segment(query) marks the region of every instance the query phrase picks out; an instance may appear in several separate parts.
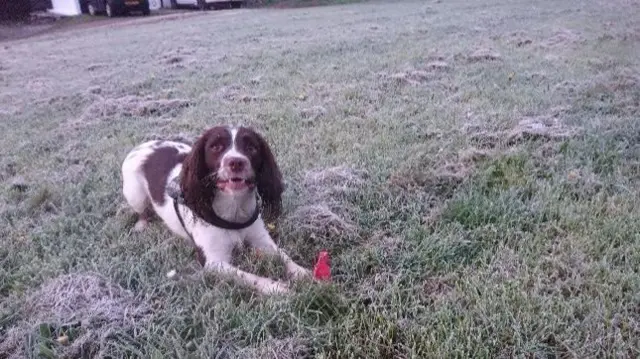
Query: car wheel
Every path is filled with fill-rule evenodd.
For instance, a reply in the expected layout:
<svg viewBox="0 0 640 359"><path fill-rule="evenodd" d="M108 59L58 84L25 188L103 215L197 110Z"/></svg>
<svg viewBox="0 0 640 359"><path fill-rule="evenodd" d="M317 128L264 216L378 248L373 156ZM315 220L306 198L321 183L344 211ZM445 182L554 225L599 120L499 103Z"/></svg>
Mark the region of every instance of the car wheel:
<svg viewBox="0 0 640 359"><path fill-rule="evenodd" d="M105 5L105 10L108 17L114 17L115 15L111 4L107 2Z"/></svg>
<svg viewBox="0 0 640 359"><path fill-rule="evenodd" d="M149 16L150 14L150 6L149 1L145 1L143 2L143 6L142 15L145 16Z"/></svg>
<svg viewBox="0 0 640 359"><path fill-rule="evenodd" d="M197 6L199 10L203 11L207 9L207 5L205 1L206 0L197 0Z"/></svg>
<svg viewBox="0 0 640 359"><path fill-rule="evenodd" d="M176 1L177 0L170 0L170 3L171 9L178 9L178 5Z"/></svg>
<svg viewBox="0 0 640 359"><path fill-rule="evenodd" d="M88 13L92 16L96 16L97 14L96 8L95 8L92 3L88 4Z"/></svg>

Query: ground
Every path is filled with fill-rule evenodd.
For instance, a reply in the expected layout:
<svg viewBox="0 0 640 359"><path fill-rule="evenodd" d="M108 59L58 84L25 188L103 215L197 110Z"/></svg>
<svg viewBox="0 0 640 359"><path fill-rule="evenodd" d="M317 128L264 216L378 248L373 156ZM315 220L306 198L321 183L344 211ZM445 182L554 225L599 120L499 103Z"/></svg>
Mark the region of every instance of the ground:
<svg viewBox="0 0 640 359"><path fill-rule="evenodd" d="M637 1L455 0L447 1L393 1L298 9L248 9L205 13L171 20L77 29L0 43L0 180L0 357L51 356L287 358L532 357L637 357L640 353L640 186L640 7ZM289 296L264 297L225 278L201 273L190 248L157 223L141 234L132 232L133 218L121 195L120 164L131 147L149 138L194 138L210 125L241 122L259 129L272 145L287 181L284 216L278 228L280 245L298 262L310 268L323 248L331 253L331 283L300 283ZM239 250L239 266L279 278L284 272L279 262Z"/></svg>

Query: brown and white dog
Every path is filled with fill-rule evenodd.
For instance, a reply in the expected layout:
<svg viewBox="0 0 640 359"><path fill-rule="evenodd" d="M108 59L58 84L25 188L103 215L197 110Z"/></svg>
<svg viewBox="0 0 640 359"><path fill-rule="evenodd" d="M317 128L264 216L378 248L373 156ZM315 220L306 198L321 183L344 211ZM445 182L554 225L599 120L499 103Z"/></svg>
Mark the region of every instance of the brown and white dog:
<svg viewBox="0 0 640 359"><path fill-rule="evenodd" d="M196 247L199 262L207 269L236 275L236 279L265 293L288 291L288 286L283 282L258 276L239 269L231 264L232 251L235 246L246 243L267 253L277 254L284 262L289 275L295 278L306 276L311 273L297 264L281 249L277 247L265 226L257 198L258 193L265 207L274 217L280 214L283 185L280 171L268 144L258 133L249 128L216 126L207 130L193 146L173 141L151 141L140 144L129 153L122 164L123 193L128 203L139 216L134 229L138 231L145 229L153 212L160 217L169 229L182 238L191 239ZM175 183L183 197L176 199L171 193L171 183Z"/></svg>

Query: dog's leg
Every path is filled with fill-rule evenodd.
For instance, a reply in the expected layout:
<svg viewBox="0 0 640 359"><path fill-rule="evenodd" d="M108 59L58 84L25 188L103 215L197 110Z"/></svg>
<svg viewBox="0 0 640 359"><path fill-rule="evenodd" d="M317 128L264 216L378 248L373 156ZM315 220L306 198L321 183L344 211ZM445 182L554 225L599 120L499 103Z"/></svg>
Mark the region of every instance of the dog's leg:
<svg viewBox="0 0 640 359"><path fill-rule="evenodd" d="M136 167L131 167L137 164L134 162L127 162L123 171L123 186L122 190L125 198L130 207L136 212L137 218L136 224L134 225L133 230L139 232L146 228L154 212L149 199L144 185L143 180Z"/></svg>
<svg viewBox="0 0 640 359"><path fill-rule="evenodd" d="M255 233L250 233L247 237L246 241L254 248L264 251L265 253L277 255L282 259L285 264L288 274L292 277L297 279L312 275L310 271L302 267L293 261L286 253L286 252L277 246L268 232L262 225Z"/></svg>
<svg viewBox="0 0 640 359"><path fill-rule="evenodd" d="M133 228L134 231L140 232L144 230L152 219L154 215L154 210L149 206L148 206L140 213L138 213L138 218L136 223Z"/></svg>
<svg viewBox="0 0 640 359"><path fill-rule="evenodd" d="M204 265L205 269L224 274L232 275L239 283L250 286L263 293L268 294L284 293L288 292L288 287L285 283L267 278L258 276L239 269L231 264L231 258L234 245L233 241L225 240L225 235L222 234L214 238L198 236L194 237L196 243L204 260Z"/></svg>
<svg viewBox="0 0 640 359"><path fill-rule="evenodd" d="M272 294L287 293L289 290L287 284L267 278L261 277L242 270L234 266L227 262L205 262L205 268L216 271L220 273L231 275L240 280L242 284L248 285L265 294Z"/></svg>

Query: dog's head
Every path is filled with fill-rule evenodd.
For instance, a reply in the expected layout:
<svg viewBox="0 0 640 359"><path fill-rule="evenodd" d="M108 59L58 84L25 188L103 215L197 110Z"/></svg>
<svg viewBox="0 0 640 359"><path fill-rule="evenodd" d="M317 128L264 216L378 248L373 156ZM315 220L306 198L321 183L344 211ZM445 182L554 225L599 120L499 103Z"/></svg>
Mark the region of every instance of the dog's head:
<svg viewBox="0 0 640 359"><path fill-rule="evenodd" d="M266 210L270 216L276 217L280 214L281 206L281 197L283 190L282 176L269 146L263 137L255 131L246 127L233 127L217 126L209 129L199 138L193 146L192 151L184 161L181 176L181 187L186 205L190 207L199 217L206 218L211 214L213 200L216 194L222 193L233 196L240 196L253 193L257 191L260 195Z"/></svg>

